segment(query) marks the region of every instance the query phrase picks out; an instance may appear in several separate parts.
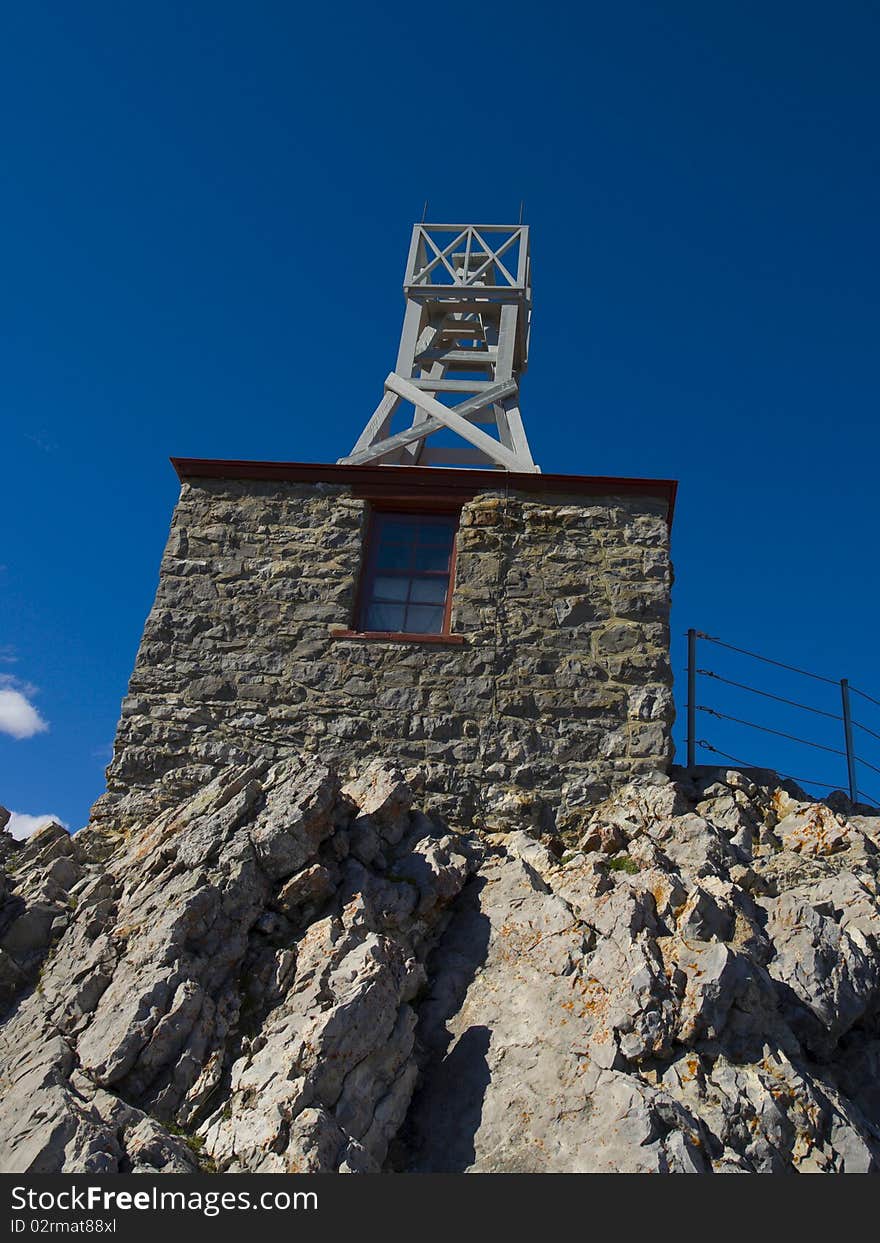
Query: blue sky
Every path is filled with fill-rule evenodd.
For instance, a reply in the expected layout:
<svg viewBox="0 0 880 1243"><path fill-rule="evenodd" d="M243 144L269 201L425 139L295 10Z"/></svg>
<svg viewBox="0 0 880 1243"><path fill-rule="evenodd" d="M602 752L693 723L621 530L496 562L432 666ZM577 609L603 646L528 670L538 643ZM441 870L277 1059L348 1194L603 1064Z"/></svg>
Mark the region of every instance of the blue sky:
<svg viewBox="0 0 880 1243"><path fill-rule="evenodd" d="M880 13L872 3L647 3L475 6L445 11L403 4L311 6L276 3L31 3L8 8L0 48L2 283L0 287L0 439L4 504L0 541L0 694L22 733L25 700L50 727L22 738L0 732L0 802L22 814L54 813L77 828L98 794L178 490L168 455L331 461L350 448L394 362L403 306L400 285L410 227L428 198L432 219L516 220L522 199L532 228L536 310L522 406L534 453L546 472L676 477L681 485L675 528L674 666L681 671L687 625L879 694L876 489L878 454L877 282L880 181L877 67ZM832 782L844 780L840 757L709 718L700 733L734 755ZM839 747L839 725L716 683L703 694L731 714ZM805 682L716 648L711 669L836 713L836 687ZM880 708L860 700L861 719L880 734ZM880 768L880 742L861 731L864 755Z"/></svg>

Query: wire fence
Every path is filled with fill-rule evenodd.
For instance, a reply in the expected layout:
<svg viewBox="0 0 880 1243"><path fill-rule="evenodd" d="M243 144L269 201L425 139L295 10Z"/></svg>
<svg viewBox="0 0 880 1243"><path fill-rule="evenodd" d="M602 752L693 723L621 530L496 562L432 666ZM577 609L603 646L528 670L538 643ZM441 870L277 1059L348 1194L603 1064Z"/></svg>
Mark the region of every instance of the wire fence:
<svg viewBox="0 0 880 1243"><path fill-rule="evenodd" d="M880 713L873 714L871 726L853 715L852 696L861 698L866 714L880 708L880 700L852 685L847 678L836 680L737 646L694 629L687 631L688 653L687 767L696 765L698 750L724 758L742 768L771 768L802 786L814 786L826 791L844 789L852 802L880 807L880 801L865 788L865 773L880 774L880 748L873 748L868 738L880 743ZM746 729L784 741L786 753L796 759L795 767L801 768L800 748L839 758L837 780L827 780L785 771L775 763L756 764L732 752L740 751L740 738ZM772 688L752 685L738 670L701 667L730 661L729 652L737 663L756 662L776 668L786 685ZM832 711L832 700L823 705L805 702L797 693L798 679L808 679L835 689L833 704L841 710ZM756 701L752 697L773 703L770 712L786 711L788 719L751 720L748 706ZM796 713L808 713L814 720L812 731L798 729ZM712 740L698 736L698 721L712 721ZM710 662L702 645L712 645L714 653ZM803 768L811 768L804 758Z"/></svg>

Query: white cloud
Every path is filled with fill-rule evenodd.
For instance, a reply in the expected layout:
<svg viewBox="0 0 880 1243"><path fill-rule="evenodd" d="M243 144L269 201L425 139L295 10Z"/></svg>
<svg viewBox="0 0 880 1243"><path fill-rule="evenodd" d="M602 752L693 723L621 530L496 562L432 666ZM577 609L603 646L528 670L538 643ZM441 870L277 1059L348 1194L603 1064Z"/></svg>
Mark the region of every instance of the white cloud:
<svg viewBox="0 0 880 1243"><path fill-rule="evenodd" d="M12 811L6 829L16 840L23 840L29 837L38 830L53 822L68 828L67 824L54 814L32 815Z"/></svg>
<svg viewBox="0 0 880 1243"><path fill-rule="evenodd" d="M8 734L17 739L25 739L47 730L49 726L22 692L7 685L5 689L0 689L0 732Z"/></svg>

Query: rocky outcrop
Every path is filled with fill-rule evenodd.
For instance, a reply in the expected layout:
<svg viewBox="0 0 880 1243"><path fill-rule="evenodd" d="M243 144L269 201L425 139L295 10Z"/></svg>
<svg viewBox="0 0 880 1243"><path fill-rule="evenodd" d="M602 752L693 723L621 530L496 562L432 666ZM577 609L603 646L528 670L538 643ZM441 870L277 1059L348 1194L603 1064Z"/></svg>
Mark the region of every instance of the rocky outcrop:
<svg viewBox="0 0 880 1243"><path fill-rule="evenodd" d="M880 1044L880 907L877 902L878 820L851 819L731 772L718 774L701 787L666 782L630 787L592 813L578 849L562 860L520 833L498 840L429 962L431 992L419 1011L424 1080L408 1121L411 1164L422 1170L695 1171L870 1170L880 1161L878 1093L872 1086Z"/></svg>
<svg viewBox="0 0 880 1243"><path fill-rule="evenodd" d="M115 852L69 878L67 925L59 940L40 942L44 959L37 986L19 1002L1 1032L0 1170L180 1170L199 1160L233 1170L379 1169L408 1106L416 1076L413 1001L425 982L422 962L434 930L476 863L473 844L411 809L413 793L398 771L375 764L348 788L328 767L310 761L260 762L227 772L184 806L165 813L142 831L119 840ZM21 853L14 877L22 893L43 893L50 870L43 831ZM65 845L85 859L97 842L88 828Z"/></svg>
<svg viewBox="0 0 880 1243"><path fill-rule="evenodd" d="M295 759L230 768L192 799L125 836L86 830L67 840L47 829L18 851L3 890L4 947L16 965L0 1039L0 1169L7 1171L178 1171L200 1167L237 1171L868 1171L880 1168L880 822L844 804L816 804L772 775L718 771L641 780L596 807L572 797L558 818L566 833L464 833L423 809L418 778L375 760L347 784L315 759Z"/></svg>
<svg viewBox="0 0 880 1243"><path fill-rule="evenodd" d="M56 942L69 924L73 902L69 891L85 876L83 839L72 838L62 826L51 822L36 833L25 843L13 839L5 829L9 814L0 808L0 921L0 1009L5 1009L22 990L33 983L52 944Z"/></svg>

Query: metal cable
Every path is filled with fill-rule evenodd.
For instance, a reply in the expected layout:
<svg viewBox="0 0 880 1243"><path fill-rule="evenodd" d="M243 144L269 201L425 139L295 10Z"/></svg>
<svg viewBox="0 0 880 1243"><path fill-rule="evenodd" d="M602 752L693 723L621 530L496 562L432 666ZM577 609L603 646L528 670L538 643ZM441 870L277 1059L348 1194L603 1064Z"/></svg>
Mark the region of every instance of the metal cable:
<svg viewBox="0 0 880 1243"><path fill-rule="evenodd" d="M880 708L880 701L868 694L851 685L850 684L849 690L876 705Z"/></svg>
<svg viewBox="0 0 880 1243"><path fill-rule="evenodd" d="M853 724L876 739L880 740L880 735L868 727L853 718L851 718Z"/></svg>
<svg viewBox="0 0 880 1243"><path fill-rule="evenodd" d="M726 684L792 706L838 721L844 719L841 715L832 713L779 696L726 678L712 671L697 668L696 674L713 678Z"/></svg>
<svg viewBox="0 0 880 1243"><path fill-rule="evenodd" d="M860 797L864 797L865 800L876 808L880 807L880 800L871 795L869 792L862 790L858 790L857 793Z"/></svg>
<svg viewBox="0 0 880 1243"><path fill-rule="evenodd" d="M786 698L725 677L711 670L696 668L695 673L747 692L837 721L844 721L843 716ZM839 756L847 757L847 751L817 743L785 732L729 715L703 705L696 705L695 710L704 712L718 719L732 722ZM831 685L841 685L838 681L730 644L719 638L697 631L697 638L776 667ZM696 745L738 764L745 762L720 750L704 740L699 740ZM879 742L880 734L860 721L850 718L852 724ZM854 686L849 686L850 691L880 708L880 700ZM789 779L830 789L836 788L827 783L788 775ZM880 775L880 768L854 754L855 762ZM880 801L864 791L857 791L875 806L880 807Z"/></svg>
<svg viewBox="0 0 880 1243"><path fill-rule="evenodd" d="M787 664L729 644L717 638L701 632L697 632L697 637L725 648L775 666L780 667L831 685L840 685L837 680L825 677Z"/></svg>
<svg viewBox="0 0 880 1243"><path fill-rule="evenodd" d="M766 766L755 765L728 754L708 743L704 740L698 740L696 745L708 751L719 755L747 769L756 769L760 771L776 771L766 769ZM795 781L801 784L807 784L818 785L828 789L835 789L839 787L835 784L797 777L783 773L777 774L784 779Z"/></svg>
<svg viewBox="0 0 880 1243"><path fill-rule="evenodd" d="M834 754L845 757L847 752L800 738L796 736L719 712L706 706L696 705L696 710L705 712L717 718L726 720L753 728Z"/></svg>

